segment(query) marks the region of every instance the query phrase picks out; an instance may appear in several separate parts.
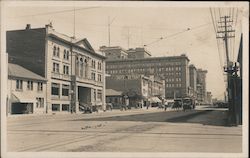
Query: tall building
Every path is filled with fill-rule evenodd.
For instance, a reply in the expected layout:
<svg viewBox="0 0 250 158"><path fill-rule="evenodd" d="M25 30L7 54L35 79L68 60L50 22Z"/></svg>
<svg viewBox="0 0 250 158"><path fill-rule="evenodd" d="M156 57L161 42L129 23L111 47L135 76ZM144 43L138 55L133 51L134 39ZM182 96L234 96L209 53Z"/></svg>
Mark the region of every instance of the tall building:
<svg viewBox="0 0 250 158"><path fill-rule="evenodd" d="M80 103L100 105L105 109L105 56L94 51L94 50L86 38L78 40L57 32L53 28L51 24L47 25L43 28L33 28L28 24L24 30L17 30L7 31L7 50L9 54L9 62L20 65L31 71L40 75L47 79L47 88L46 92L47 98L46 103L51 111L55 113L65 111L70 112L78 112Z"/></svg>
<svg viewBox="0 0 250 158"><path fill-rule="evenodd" d="M212 104L212 93L211 92L207 92L207 102L206 100L207 104Z"/></svg>
<svg viewBox="0 0 250 158"><path fill-rule="evenodd" d="M197 85L198 97L198 101L201 103L205 103L207 99L206 83L206 78L207 70L197 69Z"/></svg>
<svg viewBox="0 0 250 158"><path fill-rule="evenodd" d="M183 54L183 55L179 56L161 57L152 57L133 59L135 58L129 58L125 60L124 59L108 60L106 63L106 72L112 76L121 75L143 75L147 76L151 75L160 77L165 80L165 98L170 99L180 97L184 97L188 96L188 90L190 83L189 70L188 63L189 65L189 60L187 56ZM102 51L107 54L106 51Z"/></svg>
<svg viewBox="0 0 250 158"><path fill-rule="evenodd" d="M195 66L194 65L190 65L189 67L190 79L190 96L194 97L192 98L197 98L197 70Z"/></svg>

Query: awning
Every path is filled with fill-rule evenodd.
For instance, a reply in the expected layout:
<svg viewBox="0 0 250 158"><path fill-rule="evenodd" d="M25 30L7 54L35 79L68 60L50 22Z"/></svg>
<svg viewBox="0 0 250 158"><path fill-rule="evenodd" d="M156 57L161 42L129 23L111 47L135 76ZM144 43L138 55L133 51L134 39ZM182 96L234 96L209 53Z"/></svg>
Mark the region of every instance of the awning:
<svg viewBox="0 0 250 158"><path fill-rule="evenodd" d="M148 100L152 103L161 103L162 101L157 97L152 97Z"/></svg>
<svg viewBox="0 0 250 158"><path fill-rule="evenodd" d="M11 102L14 103L20 102L21 103L31 103L36 102L36 99L32 98L31 96L26 93L17 93L13 92L11 95Z"/></svg>

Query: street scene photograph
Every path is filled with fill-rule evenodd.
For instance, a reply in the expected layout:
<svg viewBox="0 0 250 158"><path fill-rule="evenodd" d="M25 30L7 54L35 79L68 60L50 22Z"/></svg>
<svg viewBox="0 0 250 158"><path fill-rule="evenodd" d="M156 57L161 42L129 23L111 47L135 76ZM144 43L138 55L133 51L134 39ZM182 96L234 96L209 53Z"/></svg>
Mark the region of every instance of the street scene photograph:
<svg viewBox="0 0 250 158"><path fill-rule="evenodd" d="M88 1L6 1L1 4L1 119L5 118L1 125L1 157L110 157L217 157L248 158L248 97L248 80L247 76L249 28L249 2L184 3L178 2L154 2L132 1L128 2Z"/></svg>

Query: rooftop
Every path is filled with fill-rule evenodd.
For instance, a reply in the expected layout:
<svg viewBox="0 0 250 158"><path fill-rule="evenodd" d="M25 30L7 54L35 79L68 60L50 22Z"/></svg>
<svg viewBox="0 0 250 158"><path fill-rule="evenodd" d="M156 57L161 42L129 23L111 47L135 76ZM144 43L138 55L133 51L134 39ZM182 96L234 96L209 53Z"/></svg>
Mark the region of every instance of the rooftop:
<svg viewBox="0 0 250 158"><path fill-rule="evenodd" d="M28 70L21 66L16 64L9 63L8 66L8 76L12 77L16 77L21 78L30 79L42 81L46 81L46 79L39 75L34 73L29 70Z"/></svg>

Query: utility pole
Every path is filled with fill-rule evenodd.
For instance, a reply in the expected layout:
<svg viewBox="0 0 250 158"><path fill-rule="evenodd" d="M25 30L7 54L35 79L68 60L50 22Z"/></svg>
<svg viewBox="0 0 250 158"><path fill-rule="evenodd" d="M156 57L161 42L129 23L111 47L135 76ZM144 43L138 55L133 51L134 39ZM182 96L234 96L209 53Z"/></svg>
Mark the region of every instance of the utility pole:
<svg viewBox="0 0 250 158"><path fill-rule="evenodd" d="M113 22L115 18L113 18L110 22L110 17L108 17L108 38L109 48L110 46L110 27Z"/></svg>
<svg viewBox="0 0 250 158"><path fill-rule="evenodd" d="M230 116L230 121L232 121L232 119L234 116L234 112L235 112L233 107L235 106L231 103L233 103L232 88L231 84L232 74L232 65L229 58L228 41L229 38L233 38L235 37L234 35L230 35L230 33L234 33L236 31L232 29L232 26L233 20L229 19L232 17L228 16L222 16L224 17L220 17L220 21L217 23L221 24L217 27L222 29L221 31L217 31L218 35L217 38L219 38L223 39L225 44L226 58L226 66L224 71L227 73L227 87L228 97L228 101Z"/></svg>
<svg viewBox="0 0 250 158"><path fill-rule="evenodd" d="M130 28L128 26L128 50L129 48L130 36Z"/></svg>

